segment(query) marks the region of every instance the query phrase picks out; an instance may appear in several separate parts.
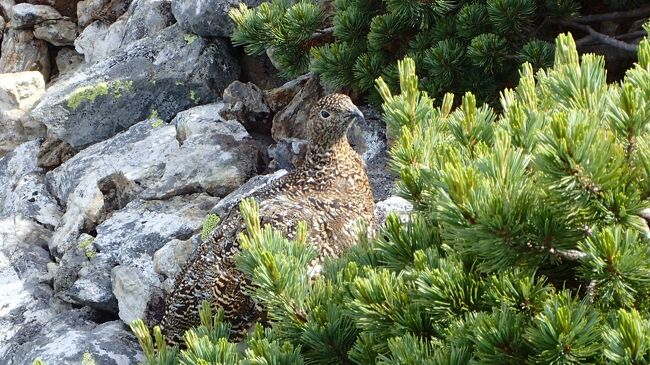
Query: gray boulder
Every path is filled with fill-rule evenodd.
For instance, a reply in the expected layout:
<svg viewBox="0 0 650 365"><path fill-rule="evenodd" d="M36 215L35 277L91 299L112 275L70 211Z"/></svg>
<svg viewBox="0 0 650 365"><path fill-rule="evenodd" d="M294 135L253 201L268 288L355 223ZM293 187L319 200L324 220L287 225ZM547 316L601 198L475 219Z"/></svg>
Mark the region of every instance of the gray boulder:
<svg viewBox="0 0 650 365"><path fill-rule="evenodd" d="M177 113L199 103L208 103L215 100L227 85L239 75L239 69L235 60L229 53L229 46L225 41L188 37L176 26L171 26L156 35L135 42L111 56L53 85L33 111L33 117L48 127L48 132L67 142L75 149L106 139L148 117L153 117L164 121L169 120Z"/></svg>
<svg viewBox="0 0 650 365"><path fill-rule="evenodd" d="M229 10L237 6L242 1L234 0L172 0L172 11L174 16L182 27L186 30L202 36L211 37L229 37L234 27L234 23L230 18L228 14ZM257 6L264 1L259 0L245 0L242 2L251 7Z"/></svg>
<svg viewBox="0 0 650 365"><path fill-rule="evenodd" d="M19 180L24 176L33 173L38 173L43 170L37 166L37 161L40 143L38 140L27 142L22 144L12 151L0 159L0 211L5 214L14 213L7 210L6 206L11 206L13 199L12 195L14 187L17 185Z"/></svg>

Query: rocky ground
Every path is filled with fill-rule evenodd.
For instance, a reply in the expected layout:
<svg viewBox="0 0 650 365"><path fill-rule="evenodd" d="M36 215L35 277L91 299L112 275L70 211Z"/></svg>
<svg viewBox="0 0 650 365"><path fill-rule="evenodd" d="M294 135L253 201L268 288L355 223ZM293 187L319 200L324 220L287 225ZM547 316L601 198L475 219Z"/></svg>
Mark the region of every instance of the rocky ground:
<svg viewBox="0 0 650 365"><path fill-rule="evenodd" d="M244 195L300 164L305 152L305 114L323 92L316 79L308 75L283 84L273 73L270 60L244 56L231 46L227 37L233 26L226 13L236 0L37 0L0 0L0 267L0 364L31 364L39 356L48 364L78 364L86 352L99 364L133 364L142 359L139 347L126 325L138 317L152 325L159 321L165 294L171 287L173 277L197 243L205 214L230 209ZM366 123L351 128L350 141L367 162L381 218L388 209L409 209L398 199L389 197L393 179L386 171L386 134L378 112L365 107ZM248 5L256 5L258 0L247 0Z"/></svg>

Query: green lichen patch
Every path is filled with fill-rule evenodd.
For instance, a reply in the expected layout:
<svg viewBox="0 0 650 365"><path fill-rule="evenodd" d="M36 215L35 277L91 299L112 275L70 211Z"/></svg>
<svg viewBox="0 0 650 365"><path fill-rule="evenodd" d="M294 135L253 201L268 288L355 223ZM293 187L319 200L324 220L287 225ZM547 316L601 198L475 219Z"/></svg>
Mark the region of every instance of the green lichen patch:
<svg viewBox="0 0 650 365"><path fill-rule="evenodd" d="M198 36L194 34L188 33L184 35L184 41L189 45L190 45L199 38L198 37Z"/></svg>
<svg viewBox="0 0 650 365"><path fill-rule="evenodd" d="M69 109L73 110L77 108L82 102L87 101L91 103L95 101L97 97L109 94L109 89L110 85L105 82L101 82L94 85L80 87L74 90L69 96L67 105Z"/></svg>
<svg viewBox="0 0 650 365"><path fill-rule="evenodd" d="M195 90L191 90L190 93L190 99L194 104L198 104L201 98L199 97L197 92Z"/></svg>
<svg viewBox="0 0 650 365"><path fill-rule="evenodd" d="M113 91L113 94L115 98L120 98L122 97L124 92L128 92L132 90L133 86L133 81L131 80L119 80L111 83L111 87Z"/></svg>
<svg viewBox="0 0 650 365"><path fill-rule="evenodd" d="M151 120L151 126L155 128L157 128L163 125L164 124L164 120L160 118L157 110L155 109L153 109L150 114L148 118L149 119Z"/></svg>
<svg viewBox="0 0 650 365"><path fill-rule="evenodd" d="M84 251L85 254L87 258L91 259L96 256L97 252L95 250L93 246L94 238L90 237L80 242L78 246L80 250Z"/></svg>
<svg viewBox="0 0 650 365"><path fill-rule="evenodd" d="M133 81L129 80L116 80L109 82L102 82L92 85L80 87L71 92L69 96L67 105L70 110L75 110L84 102L93 103L98 97L108 95L111 93L116 98L121 98L125 92L130 92L133 87Z"/></svg>
<svg viewBox="0 0 650 365"><path fill-rule="evenodd" d="M94 359L90 353L86 351L82 356L81 363L83 365L96 365L96 363Z"/></svg>

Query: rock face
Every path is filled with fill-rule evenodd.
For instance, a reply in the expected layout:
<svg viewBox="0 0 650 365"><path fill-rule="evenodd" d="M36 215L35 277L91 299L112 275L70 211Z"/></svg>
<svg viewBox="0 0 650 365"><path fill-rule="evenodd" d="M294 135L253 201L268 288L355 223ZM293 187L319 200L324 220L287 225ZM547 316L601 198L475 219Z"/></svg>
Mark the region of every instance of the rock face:
<svg viewBox="0 0 650 365"><path fill-rule="evenodd" d="M201 36L210 37L229 37L234 27L233 21L229 18L228 13L230 9L237 6L241 1L236 0L172 0L172 9L174 16L182 27L188 31ZM260 0L245 0L241 2L248 4L249 7L254 7L264 2Z"/></svg>
<svg viewBox="0 0 650 365"><path fill-rule="evenodd" d="M101 20L95 21L85 28L75 43L77 51L84 55L86 62L93 63L106 57L115 50L122 48L135 41L156 34L165 28L172 25L175 21L171 12L171 5L169 0L134 0L126 12L110 25L106 22Z"/></svg>
<svg viewBox="0 0 650 365"><path fill-rule="evenodd" d="M210 41L185 37L179 27L173 26L166 29L158 35L135 42L111 57L99 62L52 86L43 100L33 111L33 116L48 127L48 132L67 142L74 148L82 147L103 140L149 116L169 121L176 113L196 104L214 101L219 93L238 76L239 70L234 59L229 53L227 43L218 40Z"/></svg>
<svg viewBox="0 0 650 365"><path fill-rule="evenodd" d="M38 137L45 134L45 130L44 126L37 123L31 123L28 113L41 99L45 91L45 83L42 74L38 72L19 72L21 73L4 74L0 74L0 157L7 153L21 143Z"/></svg>

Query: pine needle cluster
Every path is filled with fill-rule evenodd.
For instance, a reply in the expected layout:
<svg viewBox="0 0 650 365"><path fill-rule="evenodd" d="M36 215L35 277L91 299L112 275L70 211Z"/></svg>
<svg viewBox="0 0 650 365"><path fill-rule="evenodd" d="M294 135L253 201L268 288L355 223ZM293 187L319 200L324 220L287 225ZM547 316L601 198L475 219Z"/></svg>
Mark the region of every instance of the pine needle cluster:
<svg viewBox="0 0 650 365"><path fill-rule="evenodd" d="M438 108L420 84L414 59L399 62L399 93L393 94L384 79L378 80L384 115L394 142L391 152L392 169L399 177L398 193L415 204L407 223L392 214L375 237L361 236L357 245L340 258L326 263L321 278L309 280L306 266L316 255L306 242L304 226L292 242L268 227L260 227L255 202L247 201L241 206L249 227L240 239L245 248L237 265L253 279L255 297L268 310L269 328L258 326L240 348L226 340L228 330L219 311L215 317L205 305L201 314L203 326L186 334L187 350L166 349L157 331L153 338L138 326L134 329L143 344L149 364L438 364L650 364L650 232L647 221L650 204L650 41L639 44L638 61L620 83L608 84L602 56L578 55L573 37L563 34L557 38L553 67L535 72L531 64L522 66L518 85L501 93L502 114L478 104L474 95L467 92L454 110L453 94L446 94ZM163 362L173 351L175 361Z"/></svg>
<svg viewBox="0 0 650 365"><path fill-rule="evenodd" d="M498 102L498 94L504 87L516 84L518 67L526 61L536 69L552 65L554 48L551 42L560 31L562 20L573 18L583 12L582 1L574 0L342 0L311 1L273 0L251 10L244 3L230 13L237 25L232 37L234 45L242 45L249 54L269 53L282 74L294 77L309 70L319 74L323 83L334 91L342 89L360 95L369 95L370 101L381 102L374 88L375 79L381 76L392 90L397 90L398 79L396 61L408 56L416 61L416 71L420 79L420 87L434 97L442 97L447 91L460 96L471 90L479 101ZM587 5L585 11L627 8L648 2L641 0L619 0Z"/></svg>

